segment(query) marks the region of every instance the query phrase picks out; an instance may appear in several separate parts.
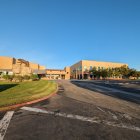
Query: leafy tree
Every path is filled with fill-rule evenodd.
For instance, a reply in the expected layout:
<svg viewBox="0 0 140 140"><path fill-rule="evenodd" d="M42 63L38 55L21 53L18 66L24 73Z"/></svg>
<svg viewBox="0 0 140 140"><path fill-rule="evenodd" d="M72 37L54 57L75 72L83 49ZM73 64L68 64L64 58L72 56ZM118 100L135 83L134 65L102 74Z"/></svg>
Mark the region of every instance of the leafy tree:
<svg viewBox="0 0 140 140"><path fill-rule="evenodd" d="M100 74L104 80L105 79L108 77L108 73L107 69L104 69L100 71Z"/></svg>
<svg viewBox="0 0 140 140"><path fill-rule="evenodd" d="M129 77L132 76L132 77L136 77L138 79L140 76L140 71L138 71L134 69L129 69Z"/></svg>
<svg viewBox="0 0 140 140"><path fill-rule="evenodd" d="M120 72L123 78L129 78L129 70L128 66L124 65L120 67Z"/></svg>
<svg viewBox="0 0 140 140"><path fill-rule="evenodd" d="M106 69L102 69L98 70L95 68L94 68L91 70L89 71L93 74L94 78L100 78L102 75L102 79L103 77L104 79L108 77L112 77L114 76L116 77L129 78L130 76L135 77L138 79L140 76L140 71L138 71L134 69L130 69L128 66L124 65L125 66L117 67L112 69L110 68Z"/></svg>
<svg viewBox="0 0 140 140"><path fill-rule="evenodd" d="M113 75L113 70L109 68L107 70L107 77L112 77Z"/></svg>
<svg viewBox="0 0 140 140"><path fill-rule="evenodd" d="M95 66L91 71L90 69L90 73L92 73L94 78L96 78L97 74L97 70Z"/></svg>

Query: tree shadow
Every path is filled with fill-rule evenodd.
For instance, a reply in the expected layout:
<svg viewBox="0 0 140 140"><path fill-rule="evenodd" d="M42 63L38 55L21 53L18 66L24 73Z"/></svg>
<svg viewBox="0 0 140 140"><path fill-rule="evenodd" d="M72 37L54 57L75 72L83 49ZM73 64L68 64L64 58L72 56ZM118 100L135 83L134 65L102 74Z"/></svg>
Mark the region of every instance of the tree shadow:
<svg viewBox="0 0 140 140"><path fill-rule="evenodd" d="M132 99L131 95L122 94L118 92L113 92L115 91L111 92L108 90L107 90L100 88L100 89L93 86L95 85L91 86L93 85L88 86L88 82L84 84L80 84L80 81L76 82L77 81L71 81L71 83L79 87L83 88L96 92L98 92L105 95L120 99L136 103L136 104L140 104L140 97L133 97ZM128 92L126 89L125 87L125 89L121 88L122 91L127 91ZM111 86L106 85L106 87L109 87L114 88ZM130 93L130 91L133 91L133 89L128 89ZM96 83L97 84L93 83L96 85L100 85ZM100 86L103 86L101 83ZM134 94L136 92L135 90ZM92 84L91 82L90 84ZM118 88L117 86L116 88Z"/></svg>
<svg viewBox="0 0 140 140"><path fill-rule="evenodd" d="M5 90L9 89L18 85L19 84L1 84L0 87L0 92L4 91Z"/></svg>

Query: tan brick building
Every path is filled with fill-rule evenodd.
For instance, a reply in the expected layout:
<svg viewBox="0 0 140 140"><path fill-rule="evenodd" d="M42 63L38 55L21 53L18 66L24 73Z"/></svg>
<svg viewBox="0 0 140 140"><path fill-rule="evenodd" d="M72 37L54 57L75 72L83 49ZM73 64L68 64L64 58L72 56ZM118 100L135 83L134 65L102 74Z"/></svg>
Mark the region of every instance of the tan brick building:
<svg viewBox="0 0 140 140"><path fill-rule="evenodd" d="M96 70L111 68L109 69L113 68L120 67L124 65L128 66L128 64L122 63L105 62L94 61L86 60L82 60L78 62L70 67L71 74L71 78L76 79L89 79L90 77L90 73L88 72L94 68L98 69Z"/></svg>
<svg viewBox="0 0 140 140"><path fill-rule="evenodd" d="M39 70L45 70L45 67L44 66L40 66L39 64L32 63L23 59L18 59L10 57L8 57L0 56L0 74L4 73L5 74L9 74L13 75L11 74L22 75L29 75L33 73L34 73L35 69L38 73Z"/></svg>
<svg viewBox="0 0 140 140"><path fill-rule="evenodd" d="M13 74L12 68L13 70L13 64L15 61L15 59L13 58L8 57L4 57L0 56L0 74L4 73L5 74Z"/></svg>
<svg viewBox="0 0 140 140"><path fill-rule="evenodd" d="M103 69L120 67L124 65L128 66L128 64L122 63L104 62L94 61L86 60L82 60L76 63L70 67L66 67L63 69L62 70L58 69L46 69L45 66L41 66L38 64L27 61L23 59L17 59L9 57L4 57L0 56L0 74L4 73L5 74L9 74L24 75L37 74L41 77L45 77L48 79L89 79L90 77L90 72L88 72L94 68L95 68L98 70Z"/></svg>
<svg viewBox="0 0 140 140"><path fill-rule="evenodd" d="M62 70L58 69L46 69L46 78L49 79L70 79L70 67L66 67Z"/></svg>

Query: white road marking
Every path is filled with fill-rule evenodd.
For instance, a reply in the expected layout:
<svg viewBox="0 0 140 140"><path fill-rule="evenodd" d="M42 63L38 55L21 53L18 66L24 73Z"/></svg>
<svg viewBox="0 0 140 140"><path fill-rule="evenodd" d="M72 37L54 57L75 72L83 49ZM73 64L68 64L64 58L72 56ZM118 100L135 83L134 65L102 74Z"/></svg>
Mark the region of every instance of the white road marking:
<svg viewBox="0 0 140 140"><path fill-rule="evenodd" d="M3 140L6 133L8 127L11 119L14 113L14 111L8 111L5 115L1 121L0 119L0 140Z"/></svg>
<svg viewBox="0 0 140 140"><path fill-rule="evenodd" d="M103 120L99 120L98 117L87 117L78 115L70 114L62 113L58 113L50 111L40 109L36 108L28 107L22 107L21 109L23 110L35 112L40 113L44 113L46 114L58 116L67 118L74 119L87 122L101 124L107 125L115 127L128 129L131 130L140 131L140 128L135 126L125 124L121 123L122 124L117 124L114 122L107 121Z"/></svg>
<svg viewBox="0 0 140 140"><path fill-rule="evenodd" d="M104 110L99 107L96 108L105 113L106 113Z"/></svg>
<svg viewBox="0 0 140 140"><path fill-rule="evenodd" d="M118 120L117 116L109 111L108 112L111 116L112 114L113 119Z"/></svg>

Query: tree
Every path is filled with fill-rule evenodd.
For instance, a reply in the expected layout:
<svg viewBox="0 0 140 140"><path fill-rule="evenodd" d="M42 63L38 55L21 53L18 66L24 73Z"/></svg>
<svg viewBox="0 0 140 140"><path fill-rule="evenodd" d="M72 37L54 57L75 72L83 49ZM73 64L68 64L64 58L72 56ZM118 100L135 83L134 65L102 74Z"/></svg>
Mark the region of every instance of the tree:
<svg viewBox="0 0 140 140"><path fill-rule="evenodd" d="M138 71L134 69L130 69L128 66L124 65L123 66L114 68L110 69L112 68L104 69L96 70L95 66L92 70L89 71L93 74L94 78L100 78L102 75L102 78L112 77L114 76L116 77L129 78L130 76L135 77L138 79L140 76L140 71Z"/></svg>
<svg viewBox="0 0 140 140"><path fill-rule="evenodd" d="M128 66L124 65L120 67L120 74L121 74L123 78L129 78L129 70Z"/></svg>
<svg viewBox="0 0 140 140"><path fill-rule="evenodd" d="M100 71L100 77L101 75L103 79L106 79L108 77L108 73L107 69L104 69Z"/></svg>
<svg viewBox="0 0 140 140"><path fill-rule="evenodd" d="M129 76L136 77L138 79L140 76L140 71L138 71L134 69L129 69L129 75L128 73L129 77L131 77Z"/></svg>
<svg viewBox="0 0 140 140"><path fill-rule="evenodd" d="M109 68L107 70L107 77L112 77L113 75L113 70Z"/></svg>
<svg viewBox="0 0 140 140"><path fill-rule="evenodd" d="M96 78L97 74L97 71L95 66L91 71L90 69L90 73L92 73L94 78Z"/></svg>

